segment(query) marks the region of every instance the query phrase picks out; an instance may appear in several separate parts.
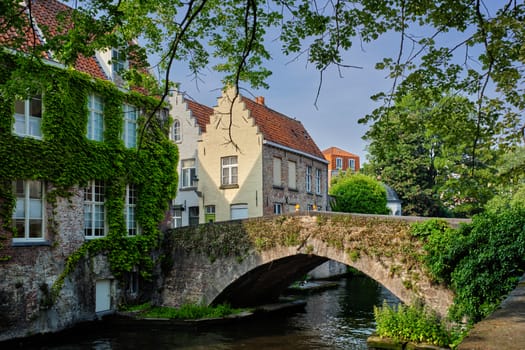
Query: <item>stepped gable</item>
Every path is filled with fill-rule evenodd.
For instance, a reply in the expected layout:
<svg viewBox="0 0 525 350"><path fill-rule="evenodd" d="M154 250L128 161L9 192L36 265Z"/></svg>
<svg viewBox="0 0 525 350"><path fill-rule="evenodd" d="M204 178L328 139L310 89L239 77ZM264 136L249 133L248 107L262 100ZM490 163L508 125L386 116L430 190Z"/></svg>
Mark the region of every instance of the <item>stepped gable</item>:
<svg viewBox="0 0 525 350"><path fill-rule="evenodd" d="M321 152L325 155L339 155L349 157L360 157L355 154L348 152L337 147L330 147L326 149Z"/></svg>
<svg viewBox="0 0 525 350"><path fill-rule="evenodd" d="M265 106L263 97L258 97L258 103L243 96L240 96L246 107L250 112L251 117L255 119L256 124L266 140L310 155L324 160L324 156L314 141L300 121L290 118Z"/></svg>
<svg viewBox="0 0 525 350"><path fill-rule="evenodd" d="M184 100L187 104L188 109L191 111L192 115L196 120L202 132L206 132L206 126L210 121L210 117L214 112L212 108L191 100Z"/></svg>

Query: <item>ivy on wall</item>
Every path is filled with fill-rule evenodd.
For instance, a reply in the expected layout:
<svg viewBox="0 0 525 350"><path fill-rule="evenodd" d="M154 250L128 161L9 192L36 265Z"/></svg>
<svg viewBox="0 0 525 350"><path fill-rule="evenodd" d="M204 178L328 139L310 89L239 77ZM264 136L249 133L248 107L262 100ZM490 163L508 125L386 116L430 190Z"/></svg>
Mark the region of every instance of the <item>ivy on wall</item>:
<svg viewBox="0 0 525 350"><path fill-rule="evenodd" d="M105 208L107 218L108 232L105 238L87 241L68 259L65 270L51 290L57 296L65 278L85 254L106 253L116 277L138 265L143 276L147 276L153 264L150 252L159 242L159 223L164 217L170 199L175 197L177 180L176 165L178 161L178 149L167 139L169 122L156 117L149 121L140 144L140 149L129 149L125 147L121 135L123 128L123 103L127 103L140 109L143 116L139 117L138 129L143 128L146 118L158 103L156 99L134 92L122 91L109 82L94 79L81 72L43 64L23 57L0 53L0 165L0 256L0 260L9 258L5 251L12 229L11 217L16 202L12 192L12 181L19 179L41 180L53 185L54 190L46 195L47 204L55 205L58 197L68 197L73 186L84 186L91 180L104 180L106 184ZM12 133L14 120L14 99L24 99L36 93L43 94L42 140L18 137ZM91 141L86 138L88 111L87 105L88 95L93 93L103 98L104 104L104 142ZM124 220L125 192L126 184L134 184L138 190L136 216L142 234L128 238ZM57 224L48 221L48 229Z"/></svg>

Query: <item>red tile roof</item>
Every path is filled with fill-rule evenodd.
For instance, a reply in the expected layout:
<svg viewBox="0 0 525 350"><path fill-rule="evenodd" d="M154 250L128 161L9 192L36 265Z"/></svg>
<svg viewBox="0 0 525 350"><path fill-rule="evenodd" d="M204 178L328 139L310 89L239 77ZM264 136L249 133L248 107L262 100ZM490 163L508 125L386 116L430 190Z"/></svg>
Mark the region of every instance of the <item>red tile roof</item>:
<svg viewBox="0 0 525 350"><path fill-rule="evenodd" d="M50 35L54 36L58 34L62 34L71 24L65 23L59 23L59 18L61 13L66 13L74 10L73 9L55 0L32 0L32 13L37 25L47 29ZM75 69L88 74L93 77L108 80L108 78L103 71L98 61L95 57L87 57L80 55L75 62Z"/></svg>
<svg viewBox="0 0 525 350"><path fill-rule="evenodd" d="M271 109L264 105L264 99L258 98L259 103L242 96L240 96L246 107L250 111L250 115L254 118L256 124L266 140L294 150L308 154L324 160L324 156L312 138L304 127L301 122Z"/></svg>
<svg viewBox="0 0 525 350"><path fill-rule="evenodd" d="M212 108L191 100L184 100L187 104L188 109L191 111L192 115L196 120L202 132L206 132L206 126L210 121L210 117L214 112Z"/></svg>
<svg viewBox="0 0 525 350"><path fill-rule="evenodd" d="M44 40L41 36L45 33L50 37L63 33L71 25L66 22L60 21L59 14L73 11L73 9L62 3L56 0L31 0L31 14L37 31L35 33L32 26L27 25L25 32L25 41L20 48L24 51L28 51L32 48L42 45ZM93 77L108 80L108 78L103 71L96 57L87 57L80 55L75 62L75 69L91 75ZM20 34L11 28L0 34L0 43L7 45L16 37ZM44 53L42 57L53 60L48 53ZM28 11L21 11L26 17ZM2 20L0 17L0 25Z"/></svg>
<svg viewBox="0 0 525 350"><path fill-rule="evenodd" d="M336 147L331 147L322 151L323 154L326 155L337 155L341 156L350 157L359 158L359 156L355 154L351 153Z"/></svg>

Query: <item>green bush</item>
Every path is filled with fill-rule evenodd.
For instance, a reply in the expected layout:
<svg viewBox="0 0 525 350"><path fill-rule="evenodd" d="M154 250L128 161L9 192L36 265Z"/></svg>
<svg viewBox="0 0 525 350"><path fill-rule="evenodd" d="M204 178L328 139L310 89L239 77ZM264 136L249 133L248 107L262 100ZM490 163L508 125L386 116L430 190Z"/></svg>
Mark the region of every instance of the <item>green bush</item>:
<svg viewBox="0 0 525 350"><path fill-rule="evenodd" d="M423 246L426 252L423 260L429 272L435 281L446 284L455 292L455 299L449 315L455 320L461 320L466 316L470 322L476 322L487 316L499 305L501 301L516 285L525 268L525 208L521 206L498 206L498 209L474 216L471 224L462 226L457 230L449 228L438 220L433 220L420 224L413 225L412 234L418 237L424 242Z"/></svg>
<svg viewBox="0 0 525 350"><path fill-rule="evenodd" d="M332 210L340 212L376 214L388 214L389 210L386 205L387 203L386 190L378 181L368 176L360 174L349 174L340 175L332 180L332 184L329 193L334 199L331 204Z"/></svg>
<svg viewBox="0 0 525 350"><path fill-rule="evenodd" d="M434 313L420 306L405 306L401 304L396 306L390 306L385 302L382 307L374 307L374 313L377 326L376 332L382 337L390 338L398 342L407 342L426 343L441 346L453 347L460 342L465 334L457 329L451 328Z"/></svg>

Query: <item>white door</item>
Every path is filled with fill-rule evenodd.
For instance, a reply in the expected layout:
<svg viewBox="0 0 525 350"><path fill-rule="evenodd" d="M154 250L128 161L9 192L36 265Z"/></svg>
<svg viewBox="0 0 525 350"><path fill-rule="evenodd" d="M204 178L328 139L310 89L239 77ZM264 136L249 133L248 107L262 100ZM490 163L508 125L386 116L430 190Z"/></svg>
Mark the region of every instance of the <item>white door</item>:
<svg viewBox="0 0 525 350"><path fill-rule="evenodd" d="M234 204L236 205L231 205L231 220L243 219L248 218L248 205L246 204Z"/></svg>
<svg viewBox="0 0 525 350"><path fill-rule="evenodd" d="M96 282L96 305L95 312L99 312L106 311L110 310L111 304L110 300L111 300L110 292L111 286L111 280L100 280Z"/></svg>

